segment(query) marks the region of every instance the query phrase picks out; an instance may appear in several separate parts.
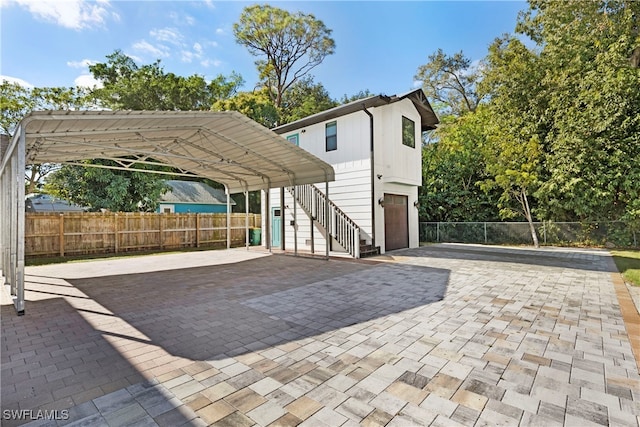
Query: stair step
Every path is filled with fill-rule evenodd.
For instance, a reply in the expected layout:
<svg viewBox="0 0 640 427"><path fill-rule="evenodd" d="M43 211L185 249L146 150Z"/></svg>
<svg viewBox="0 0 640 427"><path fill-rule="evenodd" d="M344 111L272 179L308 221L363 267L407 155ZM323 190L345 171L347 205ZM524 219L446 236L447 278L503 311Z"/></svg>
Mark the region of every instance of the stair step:
<svg viewBox="0 0 640 427"><path fill-rule="evenodd" d="M366 246L361 246L360 251L360 258L363 258L371 256L375 256L380 254L380 247L378 246L374 247L371 245L364 245Z"/></svg>

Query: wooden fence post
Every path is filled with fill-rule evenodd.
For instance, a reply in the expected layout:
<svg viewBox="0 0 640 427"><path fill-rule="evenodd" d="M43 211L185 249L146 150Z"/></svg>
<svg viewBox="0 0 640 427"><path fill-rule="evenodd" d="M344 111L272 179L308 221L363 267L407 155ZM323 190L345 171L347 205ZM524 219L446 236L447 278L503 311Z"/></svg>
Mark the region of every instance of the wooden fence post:
<svg viewBox="0 0 640 427"><path fill-rule="evenodd" d="M163 249L163 220L164 216L162 213L159 217L159 245L160 249Z"/></svg>
<svg viewBox="0 0 640 427"><path fill-rule="evenodd" d="M199 213L196 213L195 220L195 231L196 247L199 248L200 246L200 237L199 233L200 225L200 218Z"/></svg>
<svg viewBox="0 0 640 427"><path fill-rule="evenodd" d="M117 254L119 251L119 227L118 214L114 212L114 252Z"/></svg>
<svg viewBox="0 0 640 427"><path fill-rule="evenodd" d="M64 252L65 254L64 247L65 244L64 239L64 214L60 213L62 214L59 214L59 251L60 257L64 257Z"/></svg>

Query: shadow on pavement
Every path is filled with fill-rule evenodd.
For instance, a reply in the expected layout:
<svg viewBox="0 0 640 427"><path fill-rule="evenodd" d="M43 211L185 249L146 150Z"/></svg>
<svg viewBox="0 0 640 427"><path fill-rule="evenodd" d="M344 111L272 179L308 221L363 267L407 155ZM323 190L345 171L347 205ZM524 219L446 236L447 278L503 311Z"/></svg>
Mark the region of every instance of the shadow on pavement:
<svg viewBox="0 0 640 427"><path fill-rule="evenodd" d="M591 271L618 272L609 253L605 250L569 248L551 248L545 247L537 249L533 248L487 246L478 245L458 244L434 244L414 249L407 249L390 252L388 256L395 258L411 257L449 259L492 262L520 264L521 265L565 268Z"/></svg>
<svg viewBox="0 0 640 427"><path fill-rule="evenodd" d="M68 279L56 274L27 276L27 316L16 317L11 305L2 306L2 409L52 409L81 408L85 412L71 414L76 418L87 415L101 417L92 403L102 396L135 384L144 384L149 375L137 367L145 364L119 351L128 346L144 345L170 355L195 361L212 361L271 348L276 345L317 336L327 332L351 326L362 329L374 327L368 321L440 301L444 298L449 278L449 270L389 263L368 263L322 260L274 255L235 263L151 272ZM18 425L24 422L3 420L2 425Z"/></svg>
<svg viewBox="0 0 640 427"><path fill-rule="evenodd" d="M210 360L261 350L290 341L302 339L443 300L450 274L447 270L396 264L370 265L350 262L313 260L274 255L270 257L230 264L159 272L86 279L74 279L69 281L79 290L142 333L154 343L173 355L195 360Z"/></svg>

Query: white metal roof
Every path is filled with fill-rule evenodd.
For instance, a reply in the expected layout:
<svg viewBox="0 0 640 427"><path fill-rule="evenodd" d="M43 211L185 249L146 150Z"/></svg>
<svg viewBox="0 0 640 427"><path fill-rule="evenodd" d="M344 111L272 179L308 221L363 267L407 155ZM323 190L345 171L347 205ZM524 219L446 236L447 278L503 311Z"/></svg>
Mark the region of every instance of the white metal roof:
<svg viewBox="0 0 640 427"><path fill-rule="evenodd" d="M237 112L175 111L44 111L30 113L20 124L26 139L26 164L75 162L87 159L119 159L126 156L135 160L119 161L122 167L129 168L132 163L162 163L178 168L184 173L205 177L226 185L231 193L286 186L331 181L335 180L333 168L327 163L289 142L279 135Z"/></svg>

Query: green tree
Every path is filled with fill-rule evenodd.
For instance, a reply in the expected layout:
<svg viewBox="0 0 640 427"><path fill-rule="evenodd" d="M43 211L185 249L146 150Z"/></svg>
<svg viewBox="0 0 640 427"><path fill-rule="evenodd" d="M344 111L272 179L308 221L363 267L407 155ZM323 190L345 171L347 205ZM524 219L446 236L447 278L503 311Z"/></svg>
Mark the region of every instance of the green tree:
<svg viewBox="0 0 640 427"><path fill-rule="evenodd" d="M137 211L155 211L157 207L160 196L168 189L163 180L153 173L137 172L108 169L95 166L118 166L115 162L109 160L98 159L85 162L92 167L86 167L79 165L66 165L48 176L45 185L46 192L55 196L65 199L82 206L88 207L92 210L106 209L112 211L132 212ZM145 169L145 165L138 165L138 169Z"/></svg>
<svg viewBox="0 0 640 427"><path fill-rule="evenodd" d="M458 116L475 111L484 97L478 91L477 84L481 76L478 69L469 58L465 57L462 51L451 56L444 53L442 49L438 49L435 53L429 55L427 63L419 67L414 78L423 82L423 89L428 98L436 101L436 105L441 105L441 112Z"/></svg>
<svg viewBox="0 0 640 427"><path fill-rule="evenodd" d="M303 118L332 108L338 105L329 95L329 94L322 84L314 82L312 76L307 76L294 83L284 95L281 107L280 124L289 123Z"/></svg>
<svg viewBox="0 0 640 427"><path fill-rule="evenodd" d="M93 76L102 83L102 87L94 88L91 93L92 100L103 107L114 109L149 110L210 110L215 102L232 97L243 83L242 78L234 73L229 77L219 76L207 83L202 76L195 75L184 77L164 72L159 60L152 64L138 66L134 60L118 50L107 56L107 61L90 66ZM88 159L81 165L65 165L47 180L46 189L53 194L67 199L75 203L97 209L105 209L119 211L155 210L159 197L166 189L164 182L165 176L149 173L108 169L104 167L117 166L113 161L102 159ZM171 168L151 167L147 165L137 164L136 169L171 171Z"/></svg>
<svg viewBox="0 0 640 427"><path fill-rule="evenodd" d="M499 195L496 191L483 191L478 184L490 178L486 170L482 148L486 143L484 127L487 116L479 112L468 114L459 118L449 116L444 118L438 130L436 142L424 145L422 158L423 162L423 183L419 193L421 221L494 221L499 218L497 206Z"/></svg>
<svg viewBox="0 0 640 427"><path fill-rule="evenodd" d="M94 77L102 83L102 87L94 89L92 95L102 106L112 109L153 110L171 111L176 110L209 110L214 103L235 95L244 82L240 75L233 73L227 77L220 75L208 83L202 76L196 75L185 77L165 72L159 60L151 64L137 65L135 61L117 49L115 52L107 56L107 62L95 64L89 67Z"/></svg>
<svg viewBox="0 0 640 427"><path fill-rule="evenodd" d="M534 245L538 247L538 238L533 224L534 218L531 196L539 188L542 157L542 142L547 128L544 118L546 104L544 98L540 96L539 82L545 70L538 66L537 57L517 38L505 37L494 41L487 57L487 66L482 84L485 91L491 94L491 101L487 107L485 125L486 143L484 147L486 166L491 177L483 182L482 187L486 190L500 189L502 193L499 200L500 214L504 218L524 217L529 224Z"/></svg>
<svg viewBox="0 0 640 427"><path fill-rule="evenodd" d="M317 19L311 14L304 14L300 12L293 14L281 9L264 4L248 6L242 12L238 22L234 24L233 28L236 41L247 48L252 55L261 57L255 62L264 84L269 90L276 108L282 107L284 94L293 84L322 62L326 56L334 53L335 43L330 36L332 31L325 26L323 22Z"/></svg>
<svg viewBox="0 0 640 427"><path fill-rule="evenodd" d="M269 89L263 88L252 92L241 92L234 96L229 98L216 101L212 106L212 110L217 111L237 111L268 128L272 128L278 124L280 117L278 110L273 103L269 95Z"/></svg>
<svg viewBox="0 0 640 427"><path fill-rule="evenodd" d="M521 16L516 30L535 41L539 52L537 66L545 72L538 79L540 89L536 96L542 98L546 104L545 120L549 123L549 132L540 135L545 147L545 165L549 175L536 194L540 202L539 211L545 217L556 220L591 220L640 219L640 140L640 68L635 67L633 56L640 46L640 3L624 0L577 2L551 2L532 0L528 11Z"/></svg>
<svg viewBox="0 0 640 427"><path fill-rule="evenodd" d="M372 93L367 89L363 90L361 90L352 95L348 96L347 94L344 94L339 103L340 104L346 104L362 99L368 98L372 96L374 96L374 94Z"/></svg>
<svg viewBox="0 0 640 427"><path fill-rule="evenodd" d="M27 88L15 83L4 80L0 83L0 109L2 113L0 119L0 132L6 135L13 136L20 121L33 110L52 110L85 109L89 107L88 94L86 90L82 88L49 87L45 88ZM37 191L44 177L53 171L59 168L59 164L44 163L46 164L27 164L25 172L25 192L29 194Z"/></svg>

